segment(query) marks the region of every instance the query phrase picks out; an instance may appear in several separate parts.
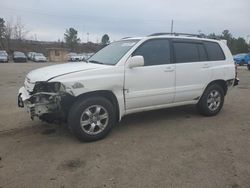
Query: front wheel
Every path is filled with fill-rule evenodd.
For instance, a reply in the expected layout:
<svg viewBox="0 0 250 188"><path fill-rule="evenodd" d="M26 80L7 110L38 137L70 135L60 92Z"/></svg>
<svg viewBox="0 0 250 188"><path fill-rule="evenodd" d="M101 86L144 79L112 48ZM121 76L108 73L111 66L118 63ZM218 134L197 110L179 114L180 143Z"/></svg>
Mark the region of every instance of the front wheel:
<svg viewBox="0 0 250 188"><path fill-rule="evenodd" d="M224 92L221 86L217 85L218 84L214 84L207 87L202 96L200 99L199 104L198 102L197 107L200 113L206 116L213 116L218 114L222 108L224 103Z"/></svg>
<svg viewBox="0 0 250 188"><path fill-rule="evenodd" d="M68 119L68 123L74 135L78 138L83 141L94 141L99 140L103 138L110 132L112 128L115 123L115 113L114 108L111 102L105 98L101 97L91 97L93 98L83 99L85 100L80 99L75 102L75 103L71 108L69 112Z"/></svg>

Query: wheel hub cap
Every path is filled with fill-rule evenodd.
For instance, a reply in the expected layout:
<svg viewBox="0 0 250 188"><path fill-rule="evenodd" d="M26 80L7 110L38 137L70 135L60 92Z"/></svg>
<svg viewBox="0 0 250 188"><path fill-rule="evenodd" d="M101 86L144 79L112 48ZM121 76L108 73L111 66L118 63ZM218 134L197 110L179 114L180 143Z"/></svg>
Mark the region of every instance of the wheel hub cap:
<svg viewBox="0 0 250 188"><path fill-rule="evenodd" d="M81 116L80 121L81 127L84 132L88 134L95 135L101 132L105 129L107 125L109 120L109 116L107 111L103 106L99 105L93 105L84 110L84 111Z"/></svg>
<svg viewBox="0 0 250 188"><path fill-rule="evenodd" d="M214 90L213 91L212 90L208 96L207 101L208 108L212 111L213 111L217 110L221 103L221 95L218 91Z"/></svg>

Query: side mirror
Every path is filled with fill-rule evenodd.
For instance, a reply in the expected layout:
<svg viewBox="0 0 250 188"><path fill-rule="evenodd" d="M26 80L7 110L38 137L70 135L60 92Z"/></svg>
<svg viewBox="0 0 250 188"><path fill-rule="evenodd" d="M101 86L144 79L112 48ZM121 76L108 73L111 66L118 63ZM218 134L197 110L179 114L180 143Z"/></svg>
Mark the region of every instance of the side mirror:
<svg viewBox="0 0 250 188"><path fill-rule="evenodd" d="M134 56L130 57L130 58L127 62L129 68L139 67L144 66L144 60L143 56L141 56L137 55L139 56Z"/></svg>

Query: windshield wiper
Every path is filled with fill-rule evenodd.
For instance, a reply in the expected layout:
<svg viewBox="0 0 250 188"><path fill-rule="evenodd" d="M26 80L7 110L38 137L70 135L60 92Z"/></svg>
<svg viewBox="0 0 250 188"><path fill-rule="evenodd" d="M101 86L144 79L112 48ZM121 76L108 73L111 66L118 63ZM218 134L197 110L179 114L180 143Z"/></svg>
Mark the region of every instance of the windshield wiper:
<svg viewBox="0 0 250 188"><path fill-rule="evenodd" d="M105 64L102 62L94 60L90 60L90 61L87 62L99 64Z"/></svg>

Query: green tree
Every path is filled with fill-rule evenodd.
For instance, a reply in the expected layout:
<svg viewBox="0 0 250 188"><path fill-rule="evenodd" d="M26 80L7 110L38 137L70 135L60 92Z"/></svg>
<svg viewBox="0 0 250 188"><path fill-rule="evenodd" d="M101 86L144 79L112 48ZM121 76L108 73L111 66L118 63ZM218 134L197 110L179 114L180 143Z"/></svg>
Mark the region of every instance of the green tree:
<svg viewBox="0 0 250 188"><path fill-rule="evenodd" d="M224 30L222 33L222 34L221 38L227 40L232 40L233 36L232 35L229 31L230 30Z"/></svg>
<svg viewBox="0 0 250 188"><path fill-rule="evenodd" d="M65 41L67 46L72 50L75 50L80 42L80 40L77 35L78 35L77 29L76 31L74 28L73 28L66 29L66 32L64 34Z"/></svg>
<svg viewBox="0 0 250 188"><path fill-rule="evenodd" d="M110 39L108 35L106 34L105 33L102 37L102 41L101 39L103 45L106 45L110 43Z"/></svg>
<svg viewBox="0 0 250 188"><path fill-rule="evenodd" d="M239 37L238 39L233 39L232 44L232 48L231 50L233 54L244 53L249 53L249 47L247 43L244 38Z"/></svg>
<svg viewBox="0 0 250 188"><path fill-rule="evenodd" d="M229 30L224 30L221 35L217 35L214 33L210 34L207 36L208 38L217 39L223 39L227 41L227 44L232 53L233 54L244 53L248 53L249 51L249 47L250 47L247 43L244 38L240 37L238 38L234 38L232 34L231 34Z"/></svg>
<svg viewBox="0 0 250 188"><path fill-rule="evenodd" d="M220 37L218 36L214 33L212 33L206 36L211 39L218 39Z"/></svg>
<svg viewBox="0 0 250 188"><path fill-rule="evenodd" d="M5 22L3 18L0 18L0 39L4 38L6 26L5 27Z"/></svg>

